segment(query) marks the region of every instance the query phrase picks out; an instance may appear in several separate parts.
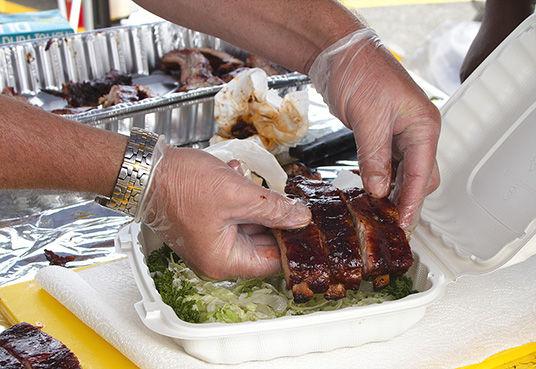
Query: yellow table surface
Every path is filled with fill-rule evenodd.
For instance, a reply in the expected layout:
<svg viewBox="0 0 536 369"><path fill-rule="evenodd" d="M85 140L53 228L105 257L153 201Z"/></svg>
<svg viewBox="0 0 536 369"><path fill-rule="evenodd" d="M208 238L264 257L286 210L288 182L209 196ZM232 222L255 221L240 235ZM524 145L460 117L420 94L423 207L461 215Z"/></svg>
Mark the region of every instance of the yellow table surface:
<svg viewBox="0 0 536 369"><path fill-rule="evenodd" d="M536 342L534 343L529 343L525 345L506 350L492 356L481 363L468 366L459 369L532 369L536 368Z"/></svg>
<svg viewBox="0 0 536 369"><path fill-rule="evenodd" d="M40 287L36 281L27 281L0 288L0 314L4 316L8 323L13 324L24 321L33 324L42 323L44 331L62 342L75 353L84 369L108 369L112 368L131 369L139 368L117 350L81 321L67 309Z"/></svg>
<svg viewBox="0 0 536 369"><path fill-rule="evenodd" d="M84 369L107 369L111 368L132 369L139 368L87 326L44 290L34 281L26 281L16 284L10 285L0 288L0 313L9 324L15 324L23 321L33 324L44 324L43 330L61 341L73 351L79 359ZM481 363L468 366L460 369L536 369L536 342L535 342L501 352L487 359Z"/></svg>

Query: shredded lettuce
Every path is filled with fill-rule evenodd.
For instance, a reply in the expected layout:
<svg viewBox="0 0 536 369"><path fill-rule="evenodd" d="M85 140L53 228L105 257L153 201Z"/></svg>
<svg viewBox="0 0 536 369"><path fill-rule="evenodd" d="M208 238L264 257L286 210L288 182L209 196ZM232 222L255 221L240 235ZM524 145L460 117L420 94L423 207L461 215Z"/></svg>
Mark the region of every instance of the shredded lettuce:
<svg viewBox="0 0 536 369"><path fill-rule="evenodd" d="M309 302L298 304L293 301L292 295L286 288L284 279L282 275L265 279L251 279L231 281L212 282L201 279L175 255L169 247L165 246L152 252L147 259L147 263L156 287L165 303L171 307L180 319L194 323L217 322L232 323L276 318L282 316L307 314L319 311L329 311L351 306L361 306L399 299L416 292L412 288L412 279L406 276L391 279L390 284L381 291L372 291L371 287L363 283L363 287L358 291L350 290L345 298L333 301L327 300L321 295L315 295Z"/></svg>

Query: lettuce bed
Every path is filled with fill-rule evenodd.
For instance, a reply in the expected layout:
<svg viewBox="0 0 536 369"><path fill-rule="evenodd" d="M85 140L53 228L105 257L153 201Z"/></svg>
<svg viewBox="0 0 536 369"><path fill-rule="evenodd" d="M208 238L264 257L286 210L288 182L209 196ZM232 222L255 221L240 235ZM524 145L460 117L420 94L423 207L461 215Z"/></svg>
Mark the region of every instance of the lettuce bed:
<svg viewBox="0 0 536 369"><path fill-rule="evenodd" d="M370 284L363 282L360 291L348 291L347 297L334 301L327 300L321 295L317 295L307 303L299 304L294 303L291 293L286 289L284 279L282 275L264 279L254 279L212 282L201 279L179 259L167 245L159 249L152 252L146 260L153 279L163 301L172 308L180 319L192 323L218 322L231 323L269 319L291 315L301 315L321 311L329 311L351 306L359 306L399 299L416 292L412 288L412 280L406 276L391 279L391 283L381 291L372 291Z"/></svg>

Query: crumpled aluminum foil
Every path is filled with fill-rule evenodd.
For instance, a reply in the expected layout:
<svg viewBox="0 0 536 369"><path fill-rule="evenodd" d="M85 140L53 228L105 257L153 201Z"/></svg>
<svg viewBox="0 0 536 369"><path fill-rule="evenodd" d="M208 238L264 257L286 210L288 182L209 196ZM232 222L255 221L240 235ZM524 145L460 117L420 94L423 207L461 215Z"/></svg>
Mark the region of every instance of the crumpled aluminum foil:
<svg viewBox="0 0 536 369"><path fill-rule="evenodd" d="M60 197L67 201L79 201L75 204L42 211L33 215L27 215L15 218L0 220L0 285L22 278L31 278L38 269L49 264L44 255L44 249L49 249L60 255L74 255L77 259L66 266L75 267L92 264L96 261L109 259L117 257L113 252L114 238L118 230L133 219L100 206L93 201L79 202L81 198L71 194L66 197L57 194L55 196ZM34 199L40 199L37 203L33 202L31 197L20 196L22 204L29 204L31 209L37 210L37 206L48 207L58 205L53 201L46 204L46 198L35 195ZM10 210L15 211L15 206Z"/></svg>

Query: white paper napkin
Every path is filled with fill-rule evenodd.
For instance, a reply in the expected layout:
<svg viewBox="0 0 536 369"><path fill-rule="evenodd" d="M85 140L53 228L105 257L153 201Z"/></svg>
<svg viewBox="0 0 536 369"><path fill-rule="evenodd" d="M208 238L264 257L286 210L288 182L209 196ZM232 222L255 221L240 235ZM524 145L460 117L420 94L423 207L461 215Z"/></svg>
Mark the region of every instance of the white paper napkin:
<svg viewBox="0 0 536 369"><path fill-rule="evenodd" d="M483 276L473 276L463 277L449 286L445 297L431 305L422 321L406 333L387 342L374 343L354 348L339 349L326 353L316 353L293 358L284 358L263 362L252 362L232 366L241 369L290 368L294 369L329 368L346 368L419 369L452 368L477 362L499 351L536 340L536 256L523 263ZM126 259L77 272L58 267L46 267L39 272L37 279L45 289L83 321L143 369L205 368L224 367L203 362L188 355L170 339L153 333L144 327L132 307L140 298Z"/></svg>

